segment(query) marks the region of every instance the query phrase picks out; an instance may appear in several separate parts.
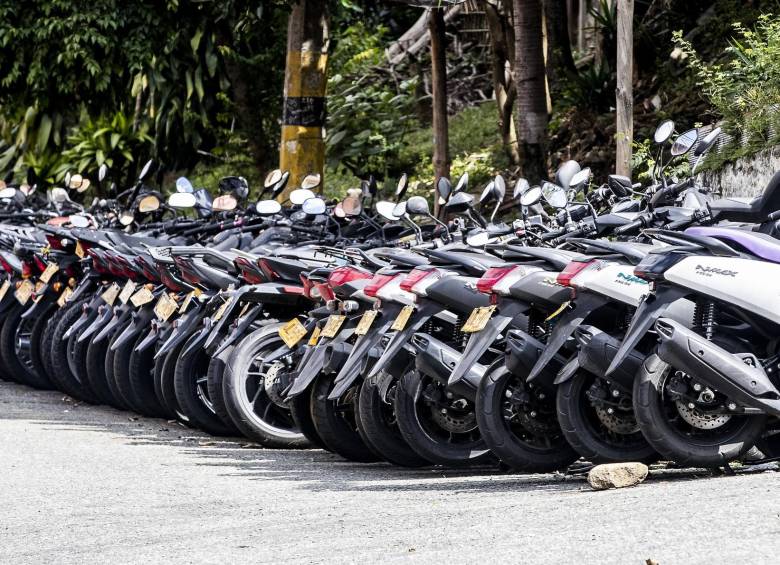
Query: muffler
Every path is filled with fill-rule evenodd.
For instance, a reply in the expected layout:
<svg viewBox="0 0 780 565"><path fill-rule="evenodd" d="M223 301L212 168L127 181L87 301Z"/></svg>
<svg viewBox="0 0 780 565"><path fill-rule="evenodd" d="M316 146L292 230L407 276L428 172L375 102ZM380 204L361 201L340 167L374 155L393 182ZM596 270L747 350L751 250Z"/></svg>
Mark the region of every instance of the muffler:
<svg viewBox="0 0 780 565"><path fill-rule="evenodd" d="M583 325L575 330L575 338L579 345L578 360L580 367L597 376L604 378L607 370L621 345L621 341L593 326ZM625 358L610 375L608 379L621 389L630 393L633 388L634 379L645 357L635 350L631 350Z"/></svg>
<svg viewBox="0 0 780 565"><path fill-rule="evenodd" d="M717 390L732 399L746 406L759 409L775 416L780 416L780 393L761 367L746 362L758 363L752 355L745 354L741 357L731 353L669 318L660 318L654 325L661 343L658 349L658 356L675 369L687 373L693 378Z"/></svg>
<svg viewBox="0 0 780 565"><path fill-rule="evenodd" d="M518 376L527 376L535 366L546 347L544 343L523 331L519 330L509 330L507 337L506 366L509 371ZM552 388L557 375L567 360L560 353L556 353L534 378L528 381L547 387Z"/></svg>
<svg viewBox="0 0 780 565"><path fill-rule="evenodd" d="M468 369L461 379L450 385L450 374L460 360L462 353L428 334L418 333L412 337L411 342L416 351L415 358L416 368L422 373L435 379L445 385L447 389L472 401L476 399L476 392L480 382L486 370L485 366L475 362Z"/></svg>

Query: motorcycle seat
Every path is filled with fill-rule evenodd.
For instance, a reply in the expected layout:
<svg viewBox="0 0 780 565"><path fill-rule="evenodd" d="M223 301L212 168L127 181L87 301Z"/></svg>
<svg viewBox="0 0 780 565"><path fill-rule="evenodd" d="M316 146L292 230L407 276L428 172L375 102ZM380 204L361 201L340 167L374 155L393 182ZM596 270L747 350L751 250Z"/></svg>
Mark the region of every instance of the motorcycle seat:
<svg viewBox="0 0 780 565"><path fill-rule="evenodd" d="M780 240L774 238L766 234L731 228L711 227L694 227L686 229L685 233L697 236L701 236L715 238L730 244L735 244L749 253L757 257L773 262L780 263Z"/></svg>

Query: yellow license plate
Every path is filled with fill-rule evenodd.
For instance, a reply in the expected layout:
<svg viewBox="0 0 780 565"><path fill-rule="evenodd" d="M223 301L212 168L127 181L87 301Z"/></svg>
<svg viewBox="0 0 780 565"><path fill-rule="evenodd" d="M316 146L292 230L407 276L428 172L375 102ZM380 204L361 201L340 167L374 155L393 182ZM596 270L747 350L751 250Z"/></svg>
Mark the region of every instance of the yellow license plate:
<svg viewBox="0 0 780 565"><path fill-rule="evenodd" d="M10 280L5 280L0 288L0 300L2 300L11 286L11 284Z"/></svg>
<svg viewBox="0 0 780 565"><path fill-rule="evenodd" d="M39 281L45 284L49 282L52 276L59 270L59 266L55 263L49 263L44 271L39 278Z"/></svg>
<svg viewBox="0 0 780 565"><path fill-rule="evenodd" d="M391 330L398 331L402 331L406 326L414 310L414 306L408 305L403 307L403 308L399 313L391 326Z"/></svg>
<svg viewBox="0 0 780 565"><path fill-rule="evenodd" d="M487 306L485 307L478 307L474 309L461 330L463 333L473 333L483 330L496 308L495 306Z"/></svg>
<svg viewBox="0 0 780 565"><path fill-rule="evenodd" d="M24 280L20 285L15 292L15 296L18 301L21 305L25 305L28 301L34 291L34 287L32 283L28 280Z"/></svg>
<svg viewBox="0 0 780 565"><path fill-rule="evenodd" d="M153 293L146 287L142 287L131 297L130 301L135 307L139 307L144 305L150 302L154 299Z"/></svg>
<svg viewBox="0 0 780 565"><path fill-rule="evenodd" d="M136 284L132 280L128 280L125 284L121 292L118 297L122 304L126 304L131 298L136 289Z"/></svg>
<svg viewBox="0 0 780 565"><path fill-rule="evenodd" d="M79 258L83 259L85 256L85 251L83 247L80 242L77 242L76 248L75 249L75 253Z"/></svg>
<svg viewBox="0 0 780 565"><path fill-rule="evenodd" d="M329 317L321 333L321 336L327 338L332 338L336 336L343 323L347 316L341 315L336 315L334 314Z"/></svg>
<svg viewBox="0 0 780 565"><path fill-rule="evenodd" d="M296 318L283 325L278 331L279 335L288 348L292 348L306 335L307 331L304 325Z"/></svg>
<svg viewBox="0 0 780 565"><path fill-rule="evenodd" d="M231 296L222 304L216 312L213 317L213 322L218 322L224 315L226 311L232 302L234 298Z"/></svg>
<svg viewBox="0 0 780 565"><path fill-rule="evenodd" d="M378 310L367 310L363 315L356 328L355 333L356 335L361 336L366 334L372 325L378 314Z"/></svg>
<svg viewBox="0 0 780 565"><path fill-rule="evenodd" d="M64 307L64 306L73 294L73 290L67 286L56 302L60 308Z"/></svg>
<svg viewBox="0 0 780 565"><path fill-rule="evenodd" d="M166 322L177 309L178 305L174 297L164 292L159 298L154 308L154 312L155 314L161 322Z"/></svg>
<svg viewBox="0 0 780 565"><path fill-rule="evenodd" d="M316 346L321 334L321 329L318 325L314 330L308 342L309 347L310 346Z"/></svg>
<svg viewBox="0 0 780 565"><path fill-rule="evenodd" d="M113 306L113 305L121 290L118 284L114 282L110 286L107 290L102 293L101 297L109 306Z"/></svg>

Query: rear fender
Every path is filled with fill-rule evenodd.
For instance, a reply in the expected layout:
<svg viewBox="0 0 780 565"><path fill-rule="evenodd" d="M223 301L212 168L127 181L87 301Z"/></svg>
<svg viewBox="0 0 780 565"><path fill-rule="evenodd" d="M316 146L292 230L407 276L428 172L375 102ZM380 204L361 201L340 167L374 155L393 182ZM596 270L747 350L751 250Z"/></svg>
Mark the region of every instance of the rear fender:
<svg viewBox="0 0 780 565"><path fill-rule="evenodd" d="M80 333L82 329L93 321L95 316L97 316L99 307L106 303L99 296L95 296L88 304L84 304L81 306L82 310L81 316L74 323L62 336L62 340L68 340L72 335Z"/></svg>
<svg viewBox="0 0 780 565"><path fill-rule="evenodd" d="M102 328L109 322L113 316L113 308L107 304L103 304L98 307L98 315L94 318L92 322L79 336L77 341L82 342L88 339Z"/></svg>
<svg viewBox="0 0 780 565"><path fill-rule="evenodd" d="M206 317L207 318L203 318L203 327L198 331L193 334L197 337L191 338L186 348L184 348L180 356L183 359L188 357L203 347L212 329L211 319Z"/></svg>
<svg viewBox="0 0 780 565"><path fill-rule="evenodd" d="M82 298L85 294L93 289L96 285L95 280L91 277L86 277L75 288L73 293L69 299L69 302L74 302Z"/></svg>
<svg viewBox="0 0 780 565"><path fill-rule="evenodd" d="M119 336L115 339L111 345L111 350L114 351L126 344L136 339L149 325L154 317L153 307L146 305L139 310L133 313L132 321Z"/></svg>
<svg viewBox="0 0 780 565"><path fill-rule="evenodd" d="M417 333L412 338L411 343L416 348L415 359L415 366L420 372L437 380L444 385L448 385L450 373L460 359L460 353L454 348L424 333ZM465 374L454 386L448 388L472 401L476 399L476 391L482 377L485 373L486 367L475 362Z"/></svg>
<svg viewBox="0 0 780 565"><path fill-rule="evenodd" d="M321 338L316 346L310 346L298 364L299 369L287 393L288 398L296 396L307 389L320 373L323 369L328 358L328 348L335 344L344 343L354 332L354 328L350 328L346 330L341 330L333 339ZM311 326L313 328L317 320L310 320ZM285 351L280 357L287 353Z"/></svg>
<svg viewBox="0 0 780 565"><path fill-rule="evenodd" d="M571 309L567 310L558 317L542 353L528 376L528 382L533 381L542 372L571 336L576 328L581 324L588 315L596 309L608 303L610 299L591 293L583 293L578 296Z"/></svg>
<svg viewBox="0 0 780 565"><path fill-rule="evenodd" d="M261 303L250 308L248 312L243 316L239 318L236 325L226 339L224 339L215 352L214 356L218 355L239 339L244 336L251 327L252 323L263 313L264 307ZM207 341L205 345L206 348L210 348L211 342Z"/></svg>
<svg viewBox="0 0 780 565"><path fill-rule="evenodd" d="M511 322L512 318L508 316L498 315L490 319L482 330L471 335L465 348L457 363L449 375L448 386L456 386L469 372L469 370L498 339L503 331Z"/></svg>
<svg viewBox="0 0 780 565"><path fill-rule="evenodd" d="M57 298L53 292L48 292L51 286L47 285L36 293L37 300L33 301L21 316L22 319L29 319L38 316L41 312L45 312L49 305L55 302Z"/></svg>
<svg viewBox="0 0 780 565"><path fill-rule="evenodd" d="M141 353L147 350L155 344L160 338L162 331L162 324L157 320L151 320L151 327L149 332L146 336L134 349L135 352Z"/></svg>
<svg viewBox="0 0 780 565"><path fill-rule="evenodd" d="M545 344L527 333L520 330L511 330L507 337L507 348L506 365L508 370L514 374L520 376L528 375L533 367L537 365L538 361L545 350ZM567 360L561 355L556 353L537 375L533 381L529 378L525 379L529 382L534 382L543 386L552 387L557 374Z"/></svg>
<svg viewBox="0 0 780 565"><path fill-rule="evenodd" d="M187 312L172 323L172 328L167 338L155 354L155 359L161 358L189 338L192 334L196 327L203 319L205 313L205 309L199 303L196 308Z"/></svg>
<svg viewBox="0 0 780 565"><path fill-rule="evenodd" d="M116 328L125 324L129 320L132 315L132 310L128 307L123 305L113 309L112 318L108 321L107 325L103 327L93 340L93 342L98 343L102 341L112 334Z"/></svg>

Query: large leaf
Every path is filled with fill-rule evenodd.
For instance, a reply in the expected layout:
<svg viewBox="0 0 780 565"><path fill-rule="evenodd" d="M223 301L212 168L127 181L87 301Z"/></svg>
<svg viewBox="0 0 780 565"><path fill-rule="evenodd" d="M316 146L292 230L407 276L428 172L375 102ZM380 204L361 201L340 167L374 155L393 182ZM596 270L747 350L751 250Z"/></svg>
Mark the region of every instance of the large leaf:
<svg viewBox="0 0 780 565"><path fill-rule="evenodd" d="M45 150L50 138L52 127L52 120L48 114L44 114L41 116L37 138L37 151L42 152Z"/></svg>

